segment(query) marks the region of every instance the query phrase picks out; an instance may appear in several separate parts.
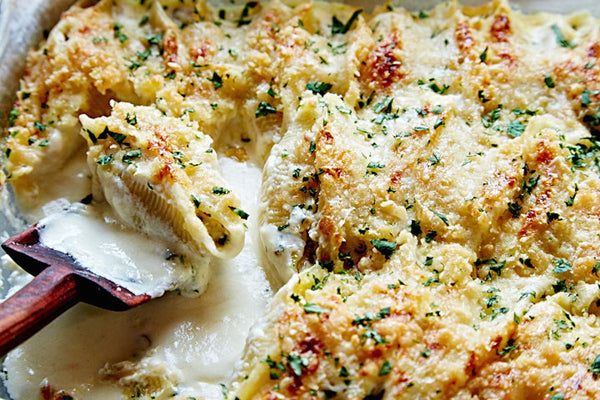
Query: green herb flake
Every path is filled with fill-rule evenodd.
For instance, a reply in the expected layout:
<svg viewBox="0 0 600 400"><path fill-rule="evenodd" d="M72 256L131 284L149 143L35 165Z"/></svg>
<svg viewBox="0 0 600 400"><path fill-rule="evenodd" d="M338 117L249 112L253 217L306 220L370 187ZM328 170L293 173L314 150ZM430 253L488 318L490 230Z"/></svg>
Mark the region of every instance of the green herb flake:
<svg viewBox="0 0 600 400"><path fill-rule="evenodd" d="M553 24L552 23L551 28L554 33L557 44L558 44L562 47L567 48L574 48L575 46L573 43L566 39L563 33L560 29L557 24Z"/></svg>
<svg viewBox="0 0 600 400"><path fill-rule="evenodd" d="M579 189L577 184L575 184L574 187L574 192L572 196L568 196L570 197L565 201L566 206L569 207L573 206L575 199Z"/></svg>
<svg viewBox="0 0 600 400"><path fill-rule="evenodd" d="M522 206L515 202L510 202L506 205L508 206L508 210L511 214L513 218L518 218L521 212Z"/></svg>
<svg viewBox="0 0 600 400"><path fill-rule="evenodd" d="M113 29L114 37L119 40L119 42L123 44L124 43L128 40L128 36L123 33L122 30L123 26L119 23L114 23L113 25Z"/></svg>
<svg viewBox="0 0 600 400"><path fill-rule="evenodd" d="M201 201L199 197L194 194L191 194L190 196L190 200L191 200L195 208L199 208L201 204Z"/></svg>
<svg viewBox="0 0 600 400"><path fill-rule="evenodd" d="M486 114L482 117L482 123L485 128L489 128L500 118L500 114L503 107L504 106L500 103L497 107Z"/></svg>
<svg viewBox="0 0 600 400"><path fill-rule="evenodd" d="M441 95L445 94L449 89L450 87L449 85L443 84L441 88L436 82L433 82L428 85L428 86L433 92Z"/></svg>
<svg viewBox="0 0 600 400"><path fill-rule="evenodd" d="M274 114L278 111L272 105L264 101L261 101L258 106L255 112L255 117L257 118L266 116L270 114Z"/></svg>
<svg viewBox="0 0 600 400"><path fill-rule="evenodd" d="M592 268L591 272L596 276L598 276L598 272L600 271L600 261L597 261L593 267Z"/></svg>
<svg viewBox="0 0 600 400"><path fill-rule="evenodd" d="M344 34L348 32L351 28L353 24L358 17L362 12L364 10L360 9L354 12L349 19L345 24L340 21L335 15L332 19L332 24L331 31L332 35L340 34Z"/></svg>
<svg viewBox="0 0 600 400"><path fill-rule="evenodd" d="M388 360L384 360L384 361L379 371L379 376L384 376L388 375L391 371L392 370L392 366L390 362Z"/></svg>
<svg viewBox="0 0 600 400"><path fill-rule="evenodd" d="M317 314L326 313L331 311L318 305L313 303L308 303L308 302L304 304L303 308L306 313L313 313Z"/></svg>
<svg viewBox="0 0 600 400"><path fill-rule="evenodd" d="M142 153L140 149L136 149L128 151L122 156L122 161L127 164L131 164L132 163L134 159L140 158L142 155Z"/></svg>
<svg viewBox="0 0 600 400"><path fill-rule="evenodd" d="M292 354L291 354L287 356L287 358L288 364L294 375L299 377L302 376L302 371L304 367L308 366L308 360L298 355Z"/></svg>
<svg viewBox="0 0 600 400"><path fill-rule="evenodd" d="M595 377L599 375L600 375L600 355L597 355L591 364L590 369L590 371L594 376Z"/></svg>
<svg viewBox="0 0 600 400"><path fill-rule="evenodd" d="M554 267L553 270L554 273L561 273L568 272L572 270L572 266L567 260L563 259L554 259L553 262Z"/></svg>
<svg viewBox="0 0 600 400"><path fill-rule="evenodd" d="M422 232L421 225L420 227L420 222L416 220L411 220L410 227L409 227L411 234L415 236L419 236Z"/></svg>
<svg viewBox="0 0 600 400"><path fill-rule="evenodd" d="M522 135L524 131L526 126L521 122L517 120L515 120L510 122L507 128L507 134L513 138L514 138L518 137Z"/></svg>
<svg viewBox="0 0 600 400"><path fill-rule="evenodd" d="M555 83L552 77L553 76L547 75L544 78L544 82L547 87L550 88L555 88Z"/></svg>
<svg viewBox="0 0 600 400"><path fill-rule="evenodd" d="M217 72L213 72L213 76L207 79L212 82L214 89L216 90L222 87L223 86L223 82L222 78Z"/></svg>
<svg viewBox="0 0 600 400"><path fill-rule="evenodd" d="M547 219L547 223L551 223L551 222L556 220L560 220L560 214L553 212L548 212L546 213Z"/></svg>
<svg viewBox="0 0 600 400"><path fill-rule="evenodd" d="M329 83L316 81L312 81L306 84L306 89L311 91L314 94L324 95L326 93L333 87L333 85Z"/></svg>
<svg viewBox="0 0 600 400"><path fill-rule="evenodd" d="M111 163L113 159L112 155L102 155L97 159L96 163L100 165L107 165Z"/></svg>
<svg viewBox="0 0 600 400"><path fill-rule="evenodd" d="M230 193L230 190L222 187L216 186L215 185L212 189L212 193L218 195L224 195Z"/></svg>
<svg viewBox="0 0 600 400"><path fill-rule="evenodd" d="M137 125L137 118L135 113L133 114L127 113L126 116L126 122L131 125L133 126Z"/></svg>
<svg viewBox="0 0 600 400"><path fill-rule="evenodd" d="M8 122L9 126L13 126L20 114L18 110L13 108L9 113L8 120Z"/></svg>
<svg viewBox="0 0 600 400"><path fill-rule="evenodd" d="M446 216L436 211L433 211L434 214L447 226L449 226L449 222Z"/></svg>
<svg viewBox="0 0 600 400"><path fill-rule="evenodd" d="M34 123L34 127L40 131L42 132L46 130L46 126L42 123L37 121L35 122Z"/></svg>
<svg viewBox="0 0 600 400"><path fill-rule="evenodd" d="M140 27L145 25L149 22L149 18L150 19L148 15L144 15L139 22L139 25Z"/></svg>
<svg viewBox="0 0 600 400"><path fill-rule="evenodd" d="M247 220L249 216L250 215L243 210L239 208L233 207L230 206L229 208L242 219L245 220Z"/></svg>
<svg viewBox="0 0 600 400"><path fill-rule="evenodd" d="M158 45L162 42L163 38L163 34L152 34L154 35L150 35L146 38L149 44L152 45Z"/></svg>
<svg viewBox="0 0 600 400"><path fill-rule="evenodd" d="M388 241L389 240L383 239L373 239L375 240L371 240L371 243L374 247L376 249L382 254L384 255L386 259L389 259L390 257L395 251L397 247L397 243Z"/></svg>
<svg viewBox="0 0 600 400"><path fill-rule="evenodd" d="M425 236L425 242L428 243L432 242L436 237L437 236L437 232L433 230L429 231L428 232Z"/></svg>
<svg viewBox="0 0 600 400"><path fill-rule="evenodd" d="M375 104L374 108L374 112L377 113L385 112L387 113L391 112L392 106L392 105L394 98L390 96L384 96L384 98L379 102Z"/></svg>
<svg viewBox="0 0 600 400"><path fill-rule="evenodd" d="M487 45L486 47L483 51L479 56L480 62L485 63L487 59L488 49Z"/></svg>

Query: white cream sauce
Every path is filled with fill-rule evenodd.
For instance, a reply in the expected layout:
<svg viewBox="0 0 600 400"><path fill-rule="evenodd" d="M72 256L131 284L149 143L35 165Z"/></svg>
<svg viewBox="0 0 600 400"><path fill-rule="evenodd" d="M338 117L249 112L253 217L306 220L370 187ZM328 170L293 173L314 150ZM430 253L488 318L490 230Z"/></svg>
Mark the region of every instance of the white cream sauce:
<svg viewBox="0 0 600 400"><path fill-rule="evenodd" d="M257 260L258 249L257 224L257 200L261 177L260 168L223 157L220 161L224 177L237 192L244 210L250 214L245 247L235 259L215 262L211 265L213 272L207 291L198 298L188 298L170 293L130 311L120 313L107 311L83 304L73 308L7 356L4 366L7 372L6 385L12 398L16 400L40 399L40 386L45 380L52 388L65 390L79 399L101 400L122 398L123 387L128 381L158 375L168 379L173 391L163 393L164 398L170 398L175 390L179 395L175 398L222 399L220 383L227 382L235 364L242 352L250 327L262 314L271 295L267 280ZM110 379L99 370L108 371L128 362L133 363L134 372L120 379Z"/></svg>
<svg viewBox="0 0 600 400"><path fill-rule="evenodd" d="M190 270L178 262L179 258L173 255L166 244L149 238L125 227L112 217L109 210L101 209L99 205L89 206L75 204L65 210L42 219L38 224L38 231L40 235L40 242L47 247L66 253L73 257L80 266L125 288L137 295L142 294L158 297L166 291L177 287L179 282L187 278Z"/></svg>

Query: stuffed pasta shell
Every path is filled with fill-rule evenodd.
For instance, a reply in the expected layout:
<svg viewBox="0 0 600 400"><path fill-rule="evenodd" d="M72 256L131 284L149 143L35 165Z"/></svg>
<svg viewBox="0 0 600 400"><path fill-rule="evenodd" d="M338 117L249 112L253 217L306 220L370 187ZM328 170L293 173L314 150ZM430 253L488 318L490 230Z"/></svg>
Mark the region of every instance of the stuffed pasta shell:
<svg viewBox="0 0 600 400"><path fill-rule="evenodd" d="M82 134L89 143L88 164L93 175L93 194L95 199L105 199L125 223L149 235L173 241L181 241L196 253L224 258L234 257L243 246L246 214L239 206L239 202L219 173L216 153L211 147L212 140L198 130L196 123L165 116L155 108L112 102L111 116L94 119L81 115Z"/></svg>

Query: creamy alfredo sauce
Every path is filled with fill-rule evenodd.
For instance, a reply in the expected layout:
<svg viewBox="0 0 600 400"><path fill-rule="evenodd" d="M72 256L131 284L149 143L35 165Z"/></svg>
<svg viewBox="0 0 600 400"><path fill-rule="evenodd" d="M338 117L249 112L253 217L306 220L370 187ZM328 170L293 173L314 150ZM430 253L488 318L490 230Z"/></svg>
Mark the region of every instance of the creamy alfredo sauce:
<svg viewBox="0 0 600 400"><path fill-rule="evenodd" d="M9 354L5 362L7 374L6 385L14 400L29 400L39 398L40 385L46 383L57 390L63 389L80 399L104 400L120 398L124 386L131 380L143 380L147 377L160 376L168 380L174 389L164 393L164 398L171 398L169 394L176 392L183 398L194 396L199 399L222 399L220 383L227 381L235 363L241 354L250 326L260 317L271 294L266 278L256 259L258 240L256 231L257 211L257 199L261 178L261 170L251 165L224 158L220 160L223 176L236 190L244 208L250 215L245 247L235 259L215 262L211 266L213 275L206 292L196 299L170 294L129 311L121 313L107 311L83 304L77 306L63 315L27 342Z"/></svg>
<svg viewBox="0 0 600 400"><path fill-rule="evenodd" d="M136 232L126 228L112 217L109 210L99 210L79 204L75 204L62 212L48 216L39 222L40 242L47 247L69 254L84 268L125 288L137 295L146 294L156 297L170 289L179 281L178 277L185 274L185 268L177 264L177 258L173 257L166 244L156 242Z"/></svg>

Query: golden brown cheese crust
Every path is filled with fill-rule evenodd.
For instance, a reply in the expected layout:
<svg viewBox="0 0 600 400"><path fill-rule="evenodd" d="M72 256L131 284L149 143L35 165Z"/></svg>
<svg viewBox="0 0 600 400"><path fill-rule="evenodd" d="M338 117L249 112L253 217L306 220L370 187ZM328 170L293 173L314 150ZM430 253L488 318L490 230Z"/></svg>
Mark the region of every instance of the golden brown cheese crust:
<svg viewBox="0 0 600 400"><path fill-rule="evenodd" d="M284 280L300 271L276 296L266 321L252 335L230 394L241 399L312 398L598 398L600 366L597 275L600 271L600 179L598 130L600 115L600 34L598 20L588 15L522 15L498 0L474 9L450 1L420 14L384 6L369 14L338 4L306 3L292 7L279 2L250 3L238 8L213 9L202 2L101 2L89 8L73 7L39 50L32 53L12 119L7 146L9 179L22 197L35 192L37 180L60 167L60 161L82 144L74 138L79 113L107 114L109 98L152 106L168 116L196 122L200 130L214 138L218 149L244 159L253 150L265 164L262 194L261 234L268 258Z"/></svg>

